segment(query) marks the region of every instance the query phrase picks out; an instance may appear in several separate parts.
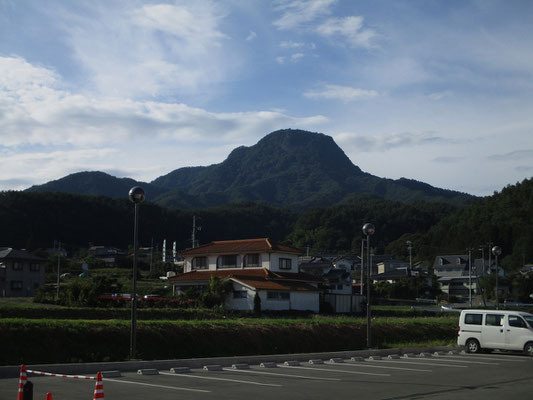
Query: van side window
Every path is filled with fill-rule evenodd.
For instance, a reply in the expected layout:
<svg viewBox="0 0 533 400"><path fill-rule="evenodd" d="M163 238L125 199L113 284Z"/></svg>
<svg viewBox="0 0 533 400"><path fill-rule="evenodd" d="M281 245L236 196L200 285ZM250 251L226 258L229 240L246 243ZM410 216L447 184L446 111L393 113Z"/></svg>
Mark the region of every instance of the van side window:
<svg viewBox="0 0 533 400"><path fill-rule="evenodd" d="M465 324L476 325L482 325L482 314L465 314Z"/></svg>
<svg viewBox="0 0 533 400"><path fill-rule="evenodd" d="M526 328L527 326L524 320L518 316L509 315L509 325L513 327Z"/></svg>
<svg viewBox="0 0 533 400"><path fill-rule="evenodd" d="M490 326L503 326L503 321L504 315L496 314L487 314L486 316L486 320L485 325Z"/></svg>

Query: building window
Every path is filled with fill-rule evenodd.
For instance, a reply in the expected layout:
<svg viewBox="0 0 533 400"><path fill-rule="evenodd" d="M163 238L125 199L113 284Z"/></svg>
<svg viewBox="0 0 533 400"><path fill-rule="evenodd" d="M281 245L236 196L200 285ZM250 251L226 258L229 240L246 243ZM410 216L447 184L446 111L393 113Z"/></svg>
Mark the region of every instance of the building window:
<svg viewBox="0 0 533 400"><path fill-rule="evenodd" d="M233 291L233 298L236 299L243 299L247 298L247 291L245 290L237 290Z"/></svg>
<svg viewBox="0 0 533 400"><path fill-rule="evenodd" d="M247 254L244 259L244 267L247 268L256 268L260 266L259 263L259 254Z"/></svg>
<svg viewBox="0 0 533 400"><path fill-rule="evenodd" d="M30 264L30 271L32 271L36 272L40 271L40 264Z"/></svg>
<svg viewBox="0 0 533 400"><path fill-rule="evenodd" d="M192 268L193 270L200 269L206 269L208 268L207 257L205 256L201 256L203 257L194 257L192 261Z"/></svg>
<svg viewBox="0 0 533 400"><path fill-rule="evenodd" d="M14 290L22 290L23 288L23 282L21 281L11 281L11 289Z"/></svg>
<svg viewBox="0 0 533 400"><path fill-rule="evenodd" d="M288 258L280 258L279 261L279 267L280 269L289 270L292 268L292 260Z"/></svg>
<svg viewBox="0 0 533 400"><path fill-rule="evenodd" d="M342 290L343 289L343 285L342 284L338 284L337 286L337 290Z"/></svg>
<svg viewBox="0 0 533 400"><path fill-rule="evenodd" d="M270 291L268 292L267 293L267 299L270 300L279 300L283 301L290 300L290 292L278 292Z"/></svg>
<svg viewBox="0 0 533 400"><path fill-rule="evenodd" d="M223 255L218 257L218 268L237 268L237 255Z"/></svg>
<svg viewBox="0 0 533 400"><path fill-rule="evenodd" d="M12 265L12 269L16 271L19 271L23 269L23 267L22 263L16 262L15 261Z"/></svg>

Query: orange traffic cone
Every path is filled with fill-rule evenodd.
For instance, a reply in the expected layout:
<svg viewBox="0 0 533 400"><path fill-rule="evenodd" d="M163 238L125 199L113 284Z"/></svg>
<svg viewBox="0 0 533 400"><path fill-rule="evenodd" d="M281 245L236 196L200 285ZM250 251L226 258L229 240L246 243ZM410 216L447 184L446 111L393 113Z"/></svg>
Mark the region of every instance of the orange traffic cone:
<svg viewBox="0 0 533 400"><path fill-rule="evenodd" d="M98 372L97 374L95 388L94 393L93 400L100 399L104 399L104 394L102 377L101 372Z"/></svg>
<svg viewBox="0 0 533 400"><path fill-rule="evenodd" d="M52 393L48 392L47 392L46 396L46 400L53 400Z"/></svg>
<svg viewBox="0 0 533 400"><path fill-rule="evenodd" d="M18 391L18 395L17 400L23 400L23 388L27 381L26 368L24 364L22 364L20 370L20 374Z"/></svg>

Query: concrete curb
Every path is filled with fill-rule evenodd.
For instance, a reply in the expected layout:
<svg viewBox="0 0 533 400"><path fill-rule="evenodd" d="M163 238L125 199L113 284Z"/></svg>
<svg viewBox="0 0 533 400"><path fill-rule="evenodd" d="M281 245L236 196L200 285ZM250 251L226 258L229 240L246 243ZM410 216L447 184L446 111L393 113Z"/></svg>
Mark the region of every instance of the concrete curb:
<svg viewBox="0 0 533 400"><path fill-rule="evenodd" d="M264 355L223 357L181 359L175 360L159 360L147 361L139 360L116 362L79 363L63 364L51 364L25 365L29 369L44 371L48 371L60 374L69 374L84 375L95 374L100 371L108 371L133 372L146 369L168 370L179 367L187 367L193 369L201 369L207 365L219 365L223 367L231 367L235 364L259 365L263 363L283 363L288 360L306 362L312 359L330 360L335 358L350 359L354 357L387 356L392 354L403 355L407 353L433 353L439 351L459 350L457 346L436 346L433 347L393 348L389 349L346 351L335 352L288 354ZM20 377L20 365L15 366L0 366L0 379Z"/></svg>

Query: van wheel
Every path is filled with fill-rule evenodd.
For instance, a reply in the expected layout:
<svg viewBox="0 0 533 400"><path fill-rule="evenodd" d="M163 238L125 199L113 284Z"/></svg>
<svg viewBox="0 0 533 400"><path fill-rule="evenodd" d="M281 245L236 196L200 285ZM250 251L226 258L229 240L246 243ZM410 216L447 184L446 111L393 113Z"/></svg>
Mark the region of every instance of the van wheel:
<svg viewBox="0 0 533 400"><path fill-rule="evenodd" d="M466 343L466 351L469 353L479 353L481 349L480 346L479 342L475 339L469 339ZM533 344L532 342L532 346L533 348Z"/></svg>
<svg viewBox="0 0 533 400"><path fill-rule="evenodd" d="M524 351L526 355L533 356L533 342L528 342L524 347Z"/></svg>

